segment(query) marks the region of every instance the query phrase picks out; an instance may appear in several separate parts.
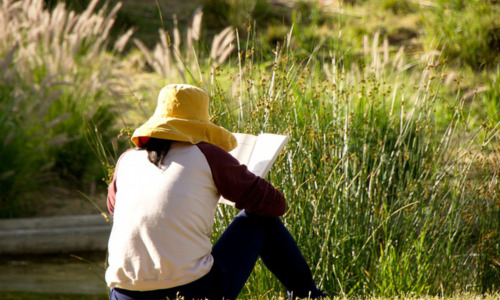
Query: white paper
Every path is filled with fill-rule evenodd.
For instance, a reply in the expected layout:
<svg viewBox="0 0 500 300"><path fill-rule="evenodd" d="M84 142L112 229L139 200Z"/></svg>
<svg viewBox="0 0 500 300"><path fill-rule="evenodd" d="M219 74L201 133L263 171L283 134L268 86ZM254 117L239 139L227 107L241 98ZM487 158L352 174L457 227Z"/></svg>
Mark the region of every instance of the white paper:
<svg viewBox="0 0 500 300"><path fill-rule="evenodd" d="M231 154L242 164L248 165L251 156L258 137L253 135L247 134L237 133L233 133L239 145L229 153Z"/></svg>
<svg viewBox="0 0 500 300"><path fill-rule="evenodd" d="M274 163L279 154L289 139L288 136L264 133L257 136L247 134L235 133L234 134L238 142L238 146L230 152L241 164L247 165L248 169L256 175L265 178L271 167ZM234 205L235 204L221 197L219 202L226 204Z"/></svg>
<svg viewBox="0 0 500 300"><path fill-rule="evenodd" d="M272 134L260 134L255 144L249 161L247 166L249 170L258 176L265 178L271 167L274 163L280 152L289 139L287 136Z"/></svg>

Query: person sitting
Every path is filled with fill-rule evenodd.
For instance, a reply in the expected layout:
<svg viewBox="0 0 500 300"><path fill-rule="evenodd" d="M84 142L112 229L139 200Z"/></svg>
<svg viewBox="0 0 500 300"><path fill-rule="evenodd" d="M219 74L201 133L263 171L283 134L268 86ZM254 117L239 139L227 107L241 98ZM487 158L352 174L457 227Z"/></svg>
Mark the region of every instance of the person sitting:
<svg viewBox="0 0 500 300"><path fill-rule="evenodd" d="M153 116L133 133L132 140L137 147L124 152L118 160L112 182L109 187L107 202L109 210L113 217L113 224L108 245L108 265L105 276L110 292L110 299L118 300L143 299L174 299L179 296L188 299L236 299L259 258L286 288L290 296L317 298L327 295L314 284L310 269L293 238L279 217L287 211L284 195L264 179L254 175L228 152L237 146L236 139L229 131L210 122L208 95L199 88L184 84L172 84L164 87L159 93L157 107ZM213 246L210 241L217 205L221 195L226 199L234 202L236 208L241 210Z"/></svg>

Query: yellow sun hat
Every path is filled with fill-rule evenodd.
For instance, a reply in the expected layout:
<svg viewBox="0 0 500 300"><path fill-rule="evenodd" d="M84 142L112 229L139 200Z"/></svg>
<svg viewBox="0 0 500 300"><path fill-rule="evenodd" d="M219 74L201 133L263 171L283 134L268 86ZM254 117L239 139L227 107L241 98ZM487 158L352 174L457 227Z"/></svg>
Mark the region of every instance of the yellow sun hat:
<svg viewBox="0 0 500 300"><path fill-rule="evenodd" d="M187 142L194 144L205 142L218 146L227 151L233 150L237 145L236 139L232 133L225 129L210 122L209 109L209 100L208 96L202 89L186 84L172 84L164 87L159 93L157 107L152 117L145 123L134 131L132 138L132 142L139 147L143 146L149 138L156 138Z"/></svg>

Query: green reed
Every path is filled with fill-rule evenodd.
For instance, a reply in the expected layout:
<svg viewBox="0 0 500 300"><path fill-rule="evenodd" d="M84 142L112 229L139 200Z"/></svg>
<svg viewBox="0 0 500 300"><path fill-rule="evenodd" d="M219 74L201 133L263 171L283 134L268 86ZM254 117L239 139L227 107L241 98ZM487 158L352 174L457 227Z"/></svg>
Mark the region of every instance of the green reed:
<svg viewBox="0 0 500 300"><path fill-rule="evenodd" d="M499 123L475 127L459 95L451 99L442 91L435 62L419 63L418 71L407 72L395 70L390 64L374 63L375 53L364 59L364 65L353 66L347 70L333 58L328 62L315 60L314 56L301 60L287 47L277 47L273 53L266 54L255 49L252 44L238 56L247 58L226 69L214 68L205 83L211 87L214 110L220 117L216 121L233 130L253 133L268 132L287 134L291 139L269 175L270 181L282 190L288 200L288 210L284 220L312 266L316 280L326 289L342 295L377 295L392 296L406 293L448 295L459 289L478 292L493 291L498 288L500 275L497 263L499 242L498 145ZM269 273L259 265L243 294L250 298L270 290L283 292ZM216 225L220 233L227 224L227 209L221 209L220 215L225 216ZM326 76L325 67L330 69L330 76Z"/></svg>
<svg viewBox="0 0 500 300"><path fill-rule="evenodd" d="M428 60L405 62L401 55L392 53L387 45L374 35L370 51L357 61L332 50L328 60L318 58L314 52L307 56L297 53L286 39L272 51L261 49L255 35L237 43L237 53L224 64L201 54L193 63L188 56L175 58L185 76L164 74L137 88L146 97L137 111L152 111L156 101L151 89L166 83L182 81L198 85L210 92L213 121L231 130L250 133L269 132L287 134L291 139L267 178L286 195L289 208L283 219L305 255L321 287L341 296L452 295L458 290L473 293L495 291L500 281L498 266L499 228L498 158L499 124L491 120L477 121L459 93L451 96L442 83L443 71L431 55ZM241 294L242 298L277 297L284 294L284 290L263 265L259 263ZM236 212L231 206L219 206L213 236L214 240L221 234ZM134 118L131 123L140 124L148 114ZM174 45L163 44L163 53L168 53Z"/></svg>
<svg viewBox="0 0 500 300"><path fill-rule="evenodd" d="M498 265L499 229L498 157L499 125L492 119L479 123L459 92L451 96L442 83L442 69L432 55L425 61L404 62L404 58L395 54L375 35L370 50L357 62L331 50L330 60L320 59L313 53L306 57L289 46L289 40L285 40L272 51L261 49L256 37L250 37L237 48L238 54L221 66L211 60L198 60L189 72L202 77L188 82L202 86L210 92L212 116L215 122L233 131L252 133L269 132L289 135L291 139L267 178L286 195L289 208L283 219L312 267L315 278L324 289L343 296L452 295L458 290L474 292L495 291L500 281ZM274 297L284 293L283 288L262 264L258 264L241 296L245 298ZM213 236L214 240L221 234L236 212L232 207L221 206L218 211ZM176 77L161 80L175 83Z"/></svg>

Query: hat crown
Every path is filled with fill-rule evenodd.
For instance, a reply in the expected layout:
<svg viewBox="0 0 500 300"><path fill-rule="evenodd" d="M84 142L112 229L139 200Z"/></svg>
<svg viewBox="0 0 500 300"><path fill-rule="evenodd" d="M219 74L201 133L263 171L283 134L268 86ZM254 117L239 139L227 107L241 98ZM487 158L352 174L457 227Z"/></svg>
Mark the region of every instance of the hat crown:
<svg viewBox="0 0 500 300"><path fill-rule="evenodd" d="M157 107L154 114L155 117L178 118L178 119L195 120L206 122L210 122L209 109L209 102L208 95L202 90L194 86L183 84L172 84L164 87L159 93Z"/></svg>
<svg viewBox="0 0 500 300"><path fill-rule="evenodd" d="M218 126L210 121L209 110L209 99L207 94L202 90L194 86L183 84L172 84L164 87L160 92L158 98L158 103L154 115L150 117L148 121L135 130L132 136L132 142L139 147L144 146L148 139L145 138L153 138L184 142L195 144L202 142L206 142L220 147L229 152L237 146L237 142L232 133L222 127Z"/></svg>

